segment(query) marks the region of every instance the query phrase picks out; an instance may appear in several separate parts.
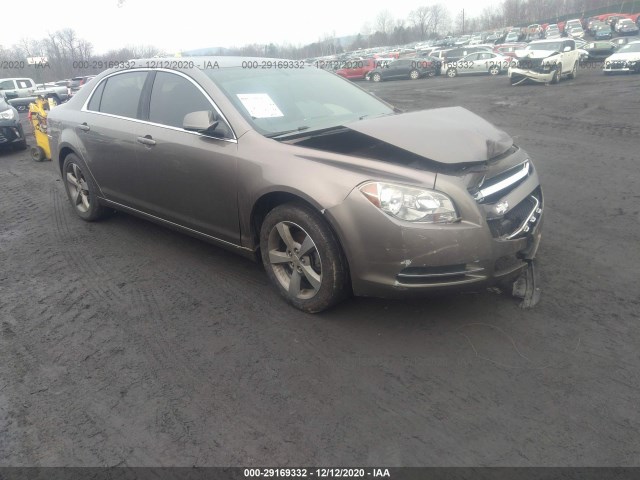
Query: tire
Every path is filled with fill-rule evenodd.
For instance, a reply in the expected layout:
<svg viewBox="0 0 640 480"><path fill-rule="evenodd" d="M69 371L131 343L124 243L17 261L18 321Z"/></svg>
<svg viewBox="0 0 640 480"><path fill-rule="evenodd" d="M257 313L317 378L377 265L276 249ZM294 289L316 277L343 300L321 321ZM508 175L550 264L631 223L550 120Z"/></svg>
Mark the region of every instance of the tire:
<svg viewBox="0 0 640 480"><path fill-rule="evenodd" d="M371 75L372 82L380 82L382 79L382 77L380 73L376 72Z"/></svg>
<svg viewBox="0 0 640 480"><path fill-rule="evenodd" d="M299 203L288 203L278 206L269 212L262 223L260 231L260 246L263 265L271 282L288 303L307 313L318 313L340 302L350 294L346 260L335 234L317 211L307 205Z"/></svg>
<svg viewBox="0 0 640 480"><path fill-rule="evenodd" d="M27 143L26 139L18 143L15 148L20 151L22 151L26 150L28 146Z"/></svg>
<svg viewBox="0 0 640 480"><path fill-rule="evenodd" d="M557 84L561 81L562 64L558 64L554 72L553 78L552 79L550 83L553 84Z"/></svg>
<svg viewBox="0 0 640 480"><path fill-rule="evenodd" d="M449 68L447 71L447 76L450 78L455 78L457 75L457 69L453 68Z"/></svg>
<svg viewBox="0 0 640 480"><path fill-rule="evenodd" d="M420 73L416 70L411 70L409 73L409 78L412 80L416 80L420 78Z"/></svg>
<svg viewBox="0 0 640 480"><path fill-rule="evenodd" d="M431 78L436 76L436 71L434 70L430 70L427 75L429 76L427 77L431 77Z"/></svg>
<svg viewBox="0 0 640 480"><path fill-rule="evenodd" d="M501 70L499 66L495 65L491 67L490 67L488 71L490 75L495 76L500 74Z"/></svg>
<svg viewBox="0 0 640 480"><path fill-rule="evenodd" d="M77 215L84 220L90 222L98 220L104 217L111 211L98 203L97 193L98 189L88 172L86 165L79 157L74 154L69 154L64 161L62 172L66 192L72 206Z"/></svg>
<svg viewBox="0 0 640 480"><path fill-rule="evenodd" d="M47 159L46 158L46 154L43 148L39 146L35 146L31 148L31 159L34 161L38 162L42 162Z"/></svg>
<svg viewBox="0 0 640 480"><path fill-rule="evenodd" d="M574 66L572 72L568 75L568 79L575 79L577 76L578 67L578 63L577 60L574 64Z"/></svg>

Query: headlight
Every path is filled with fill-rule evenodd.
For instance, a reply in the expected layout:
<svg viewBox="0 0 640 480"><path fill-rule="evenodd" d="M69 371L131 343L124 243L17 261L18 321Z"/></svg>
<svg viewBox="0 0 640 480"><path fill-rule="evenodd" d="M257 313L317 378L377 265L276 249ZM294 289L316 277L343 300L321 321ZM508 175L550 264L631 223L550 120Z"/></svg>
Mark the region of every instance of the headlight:
<svg viewBox="0 0 640 480"><path fill-rule="evenodd" d="M10 109L0 112L0 118L3 119L10 120L14 118L15 116L14 110L10 108Z"/></svg>
<svg viewBox="0 0 640 480"><path fill-rule="evenodd" d="M358 188L371 203L393 217L403 220L412 222L435 223L451 223L459 220L458 215L451 199L446 195L436 191L409 187L377 182L371 182Z"/></svg>

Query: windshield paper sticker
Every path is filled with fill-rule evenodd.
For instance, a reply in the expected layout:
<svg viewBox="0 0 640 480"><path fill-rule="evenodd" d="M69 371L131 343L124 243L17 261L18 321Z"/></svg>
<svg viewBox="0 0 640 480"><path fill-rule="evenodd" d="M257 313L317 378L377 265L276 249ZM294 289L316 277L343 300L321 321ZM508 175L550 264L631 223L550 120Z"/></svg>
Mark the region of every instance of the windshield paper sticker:
<svg viewBox="0 0 640 480"><path fill-rule="evenodd" d="M283 117L283 114L268 94L262 93L257 94L237 94L237 96L249 113L254 118L264 118Z"/></svg>

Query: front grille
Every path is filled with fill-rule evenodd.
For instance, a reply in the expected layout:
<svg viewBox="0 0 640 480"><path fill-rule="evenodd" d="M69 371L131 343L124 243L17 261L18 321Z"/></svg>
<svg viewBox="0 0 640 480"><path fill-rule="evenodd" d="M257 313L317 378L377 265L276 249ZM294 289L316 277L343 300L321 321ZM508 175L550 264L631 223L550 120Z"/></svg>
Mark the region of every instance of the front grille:
<svg viewBox="0 0 640 480"><path fill-rule="evenodd" d="M18 138L18 137L12 128L8 127L3 127L1 128L0 129L0 143L6 143L11 142Z"/></svg>
<svg viewBox="0 0 640 480"><path fill-rule="evenodd" d="M539 220L542 209L542 197L539 187L529 196L522 201L509 211L502 218L488 220L488 224L493 237L497 238L512 239L522 237L535 226Z"/></svg>
<svg viewBox="0 0 640 480"><path fill-rule="evenodd" d="M626 68L626 62L622 61L617 61L609 63L609 68L612 69L621 69Z"/></svg>
<svg viewBox="0 0 640 480"><path fill-rule="evenodd" d="M488 179L484 179L479 186L469 190L471 194L477 202L483 204L488 203L492 203L503 197L523 182L531 173L531 168L529 160L528 160L495 176Z"/></svg>

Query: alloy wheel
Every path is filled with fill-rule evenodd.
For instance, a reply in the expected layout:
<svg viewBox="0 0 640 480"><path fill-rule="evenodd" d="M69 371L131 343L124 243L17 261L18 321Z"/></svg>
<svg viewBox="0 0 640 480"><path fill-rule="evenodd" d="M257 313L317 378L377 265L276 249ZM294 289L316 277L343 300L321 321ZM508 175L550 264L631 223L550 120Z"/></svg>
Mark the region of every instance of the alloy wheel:
<svg viewBox="0 0 640 480"><path fill-rule="evenodd" d="M87 182L79 166L75 163L70 163L65 176L68 189L70 193L72 202L76 209L84 213L88 211L90 207L89 192Z"/></svg>
<svg viewBox="0 0 640 480"><path fill-rule="evenodd" d="M292 222L283 221L276 224L269 233L268 244L268 254L271 267L279 283L292 297L304 300L314 297L318 292L322 284L322 265L317 247L309 234L300 226Z"/></svg>

